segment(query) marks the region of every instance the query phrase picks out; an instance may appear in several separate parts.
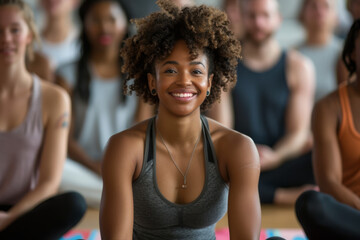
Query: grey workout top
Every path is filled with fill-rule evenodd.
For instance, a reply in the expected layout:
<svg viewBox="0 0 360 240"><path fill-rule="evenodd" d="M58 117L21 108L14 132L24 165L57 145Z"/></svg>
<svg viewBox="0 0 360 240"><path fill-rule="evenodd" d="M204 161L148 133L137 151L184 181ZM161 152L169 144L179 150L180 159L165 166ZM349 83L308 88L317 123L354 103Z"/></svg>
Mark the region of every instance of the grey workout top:
<svg viewBox="0 0 360 240"><path fill-rule="evenodd" d="M37 182L40 154L43 137L42 104L41 89L40 81L34 74L33 79L33 85L32 94L28 110L25 119L20 125L13 129L8 131L0 132L0 205L12 205L16 203L28 192L34 188Z"/></svg>
<svg viewBox="0 0 360 240"><path fill-rule="evenodd" d="M217 161L206 118L201 115L202 125L202 132L204 141L205 181L203 189L199 196L193 202L186 204L178 204L168 201L160 192L157 185L155 172L156 160L156 144L155 117L149 120L146 137L143 165L140 175L133 183L134 217L134 222L133 237L135 240L184 239L190 240L194 239L199 240L215 240L215 224L223 217L227 210L228 186L224 181L221 176L218 168Z"/></svg>

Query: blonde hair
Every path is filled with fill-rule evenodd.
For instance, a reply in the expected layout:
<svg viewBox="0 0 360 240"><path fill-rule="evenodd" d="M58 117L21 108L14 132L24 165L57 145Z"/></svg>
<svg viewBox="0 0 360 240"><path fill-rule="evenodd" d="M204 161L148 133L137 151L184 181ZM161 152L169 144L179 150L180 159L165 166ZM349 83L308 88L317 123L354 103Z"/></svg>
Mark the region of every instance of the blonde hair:
<svg viewBox="0 0 360 240"><path fill-rule="evenodd" d="M32 43L27 46L26 53L26 59L30 61L32 61L34 57L34 46L35 42L40 43L40 39L39 36L34 19L34 16L30 6L23 1L21 0L0 0L0 6L13 5L18 7L22 13L25 21L32 35Z"/></svg>

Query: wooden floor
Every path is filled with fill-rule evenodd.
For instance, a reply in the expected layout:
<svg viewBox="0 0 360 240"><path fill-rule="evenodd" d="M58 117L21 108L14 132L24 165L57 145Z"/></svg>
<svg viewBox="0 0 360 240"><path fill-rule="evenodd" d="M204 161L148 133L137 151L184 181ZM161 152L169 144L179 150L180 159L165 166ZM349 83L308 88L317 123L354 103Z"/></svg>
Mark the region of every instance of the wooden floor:
<svg viewBox="0 0 360 240"><path fill-rule="evenodd" d="M300 226L296 219L295 213L294 212L294 208L291 206L284 206L266 205L262 205L262 228L300 228ZM99 229L99 211L96 209L89 209L82 220L75 228L78 229ZM223 219L219 221L216 227L219 228L228 227L227 215L225 215Z"/></svg>

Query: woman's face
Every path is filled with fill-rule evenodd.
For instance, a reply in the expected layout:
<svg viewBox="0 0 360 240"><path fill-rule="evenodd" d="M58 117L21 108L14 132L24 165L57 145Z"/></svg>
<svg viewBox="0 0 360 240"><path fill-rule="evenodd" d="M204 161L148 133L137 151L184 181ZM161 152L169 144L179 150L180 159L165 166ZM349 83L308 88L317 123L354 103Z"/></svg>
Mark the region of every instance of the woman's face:
<svg viewBox="0 0 360 240"><path fill-rule="evenodd" d="M31 42L32 38L27 24L24 19L21 10L17 6L13 5L6 5L0 7L0 64L17 62L25 60L26 49L27 45Z"/></svg>
<svg viewBox="0 0 360 240"><path fill-rule="evenodd" d="M119 5L113 2L109 1L103 1L105 2L100 2L92 6L85 18L85 31L88 38L93 48L104 48L118 46L126 34L127 29L127 21L125 16L122 10Z"/></svg>
<svg viewBox="0 0 360 240"><path fill-rule="evenodd" d="M179 40L175 44L171 54L166 58L155 63L155 76L149 73L148 76L148 82L150 90L155 89L159 100L159 112L163 110L168 111L178 116L182 116L190 114L196 110L198 110L200 106L206 98L206 92L210 91L213 74L209 75L209 69L208 58L204 52L200 51L197 58L191 59L187 45L183 40Z"/></svg>

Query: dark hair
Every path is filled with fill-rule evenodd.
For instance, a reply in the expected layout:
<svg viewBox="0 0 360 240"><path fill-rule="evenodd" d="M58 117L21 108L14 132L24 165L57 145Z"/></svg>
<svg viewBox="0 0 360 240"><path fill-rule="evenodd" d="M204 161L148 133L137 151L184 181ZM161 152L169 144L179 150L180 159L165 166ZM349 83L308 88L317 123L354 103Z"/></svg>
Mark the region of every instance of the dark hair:
<svg viewBox="0 0 360 240"><path fill-rule="evenodd" d="M349 72L349 76L352 76L353 72L354 74L356 70L356 61L352 59L352 55L355 50L355 43L356 39L359 35L360 27L360 19L356 20L355 20L346 38L342 54L342 58L346 67L347 68Z"/></svg>
<svg viewBox="0 0 360 240"><path fill-rule="evenodd" d="M129 22L125 10L122 6L118 0L83 0L79 8L78 13L81 25L81 31L79 39L81 44L80 53L80 57L77 63L76 83L74 89L74 96L79 98L86 103L89 101L90 95L90 86L91 78L88 63L92 47L90 43L86 34L85 26L85 19L88 13L93 6L98 3L105 2L113 2L118 4L126 16L127 23ZM119 56L118 61L120 70L123 64L120 55ZM120 84L120 93L123 93L123 86L123 84ZM120 98L120 101L125 101L125 96L126 95L122 94L122 98ZM121 82L124 77L122 74L119 79ZM128 32L124 38L125 39L128 37ZM124 43L120 42L120 47ZM128 31L129 33L129 23L128 25Z"/></svg>
<svg viewBox="0 0 360 240"><path fill-rule="evenodd" d="M231 31L229 27L229 22L225 13L217 9L203 5L199 6L186 7L181 9L172 4L170 0L160 0L156 3L161 7L162 11L154 13L142 19L136 20L138 31L136 35L126 40L125 44L120 53L124 59L124 64L121 70L127 74L126 80L130 85L124 84L125 91L130 92L135 91L138 96L142 96L145 102L149 102L153 104L157 104L159 100L157 96L153 96L148 88L147 74L150 73L154 74L154 65L156 60L163 59L170 55L177 40L184 40L190 51L190 55L196 59L199 50L203 50L209 59L209 74L214 73L211 89L211 94L205 100L201 106L202 111L206 109L216 100L220 100L221 90L227 91L229 86L232 87L236 84L236 68L241 50L240 44ZM133 78L133 82L128 82Z"/></svg>

